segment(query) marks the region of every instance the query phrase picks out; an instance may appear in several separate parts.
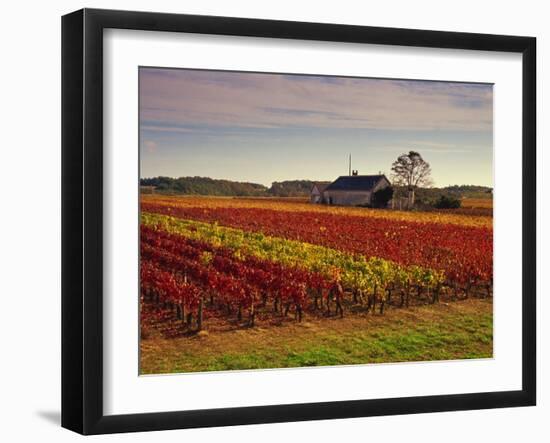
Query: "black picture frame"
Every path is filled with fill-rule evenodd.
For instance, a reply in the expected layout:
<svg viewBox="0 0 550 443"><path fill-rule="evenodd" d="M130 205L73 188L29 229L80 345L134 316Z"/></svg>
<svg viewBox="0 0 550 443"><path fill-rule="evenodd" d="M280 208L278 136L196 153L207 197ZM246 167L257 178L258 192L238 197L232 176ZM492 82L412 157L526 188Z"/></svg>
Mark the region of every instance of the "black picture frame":
<svg viewBox="0 0 550 443"><path fill-rule="evenodd" d="M64 16L62 20L62 426L82 434L95 434L340 418L525 406L536 405L536 85L536 38L525 37L417 30L207 16L83 9ZM314 403L118 415L103 415L103 302L102 298L103 236L103 30L109 28L308 40L509 52L522 54L523 77L522 118L522 222L522 390L510 391Z"/></svg>

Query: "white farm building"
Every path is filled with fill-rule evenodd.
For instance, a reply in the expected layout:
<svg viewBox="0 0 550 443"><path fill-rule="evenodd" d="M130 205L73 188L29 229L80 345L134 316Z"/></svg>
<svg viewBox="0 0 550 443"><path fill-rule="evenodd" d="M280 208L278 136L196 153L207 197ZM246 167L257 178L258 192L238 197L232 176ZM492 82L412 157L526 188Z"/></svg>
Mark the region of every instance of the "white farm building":
<svg viewBox="0 0 550 443"><path fill-rule="evenodd" d="M323 193L328 185L330 185L330 182L315 182L312 188L310 195L310 202L318 204L319 203L323 203Z"/></svg>
<svg viewBox="0 0 550 443"><path fill-rule="evenodd" d="M320 203L332 205L357 206L370 205L372 202L372 196L377 191L391 186L390 181L382 174L377 175L357 175L341 176L331 183L327 185L322 183L317 183L313 186L310 199L311 203Z"/></svg>

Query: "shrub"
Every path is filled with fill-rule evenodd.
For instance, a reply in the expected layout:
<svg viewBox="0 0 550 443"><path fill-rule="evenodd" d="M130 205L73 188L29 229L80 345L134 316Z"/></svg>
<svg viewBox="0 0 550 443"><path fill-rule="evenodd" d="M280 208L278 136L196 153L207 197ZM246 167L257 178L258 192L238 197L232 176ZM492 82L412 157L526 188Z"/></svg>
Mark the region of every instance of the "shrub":
<svg viewBox="0 0 550 443"><path fill-rule="evenodd" d="M443 195L439 197L439 199L434 203L434 207L438 209L456 209L461 207L461 200L457 198Z"/></svg>

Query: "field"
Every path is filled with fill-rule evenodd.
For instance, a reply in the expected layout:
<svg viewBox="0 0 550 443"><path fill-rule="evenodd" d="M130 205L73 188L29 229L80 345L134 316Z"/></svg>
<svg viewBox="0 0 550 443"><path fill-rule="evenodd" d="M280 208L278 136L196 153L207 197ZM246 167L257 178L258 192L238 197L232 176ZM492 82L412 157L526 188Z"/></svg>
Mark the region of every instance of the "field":
<svg viewBox="0 0 550 443"><path fill-rule="evenodd" d="M143 374L407 361L492 357L492 208L475 200L464 202L463 211L412 212L312 205L299 199L227 198L141 195L141 319L140 370Z"/></svg>
<svg viewBox="0 0 550 443"><path fill-rule="evenodd" d="M488 209L492 209L493 207L493 199L491 198L464 198L462 201L462 207L465 208L483 209L482 208Z"/></svg>
<svg viewBox="0 0 550 443"><path fill-rule="evenodd" d="M493 198L463 198L462 201L461 208L448 210L444 210L443 212L466 215L478 216L482 216L493 217Z"/></svg>

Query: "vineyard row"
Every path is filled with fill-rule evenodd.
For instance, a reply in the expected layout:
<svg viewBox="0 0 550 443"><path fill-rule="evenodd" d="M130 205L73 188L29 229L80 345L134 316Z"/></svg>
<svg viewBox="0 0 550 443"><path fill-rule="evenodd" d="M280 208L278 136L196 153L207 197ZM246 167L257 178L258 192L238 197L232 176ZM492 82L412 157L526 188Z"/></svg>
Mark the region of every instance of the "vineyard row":
<svg viewBox="0 0 550 443"><path fill-rule="evenodd" d="M173 208L159 205L143 204L143 208L156 213L172 216L182 219L214 223L248 232L261 233L268 236L298 241L321 246L346 253L385 259L404 266L417 266L444 271L448 280L463 286L472 280L483 281L489 280L493 270L493 229L431 223L420 223L386 220L381 221L364 217L298 212L281 211L253 208L197 208L179 207Z"/></svg>
<svg viewBox="0 0 550 443"><path fill-rule="evenodd" d="M227 310L228 314L236 311L238 320L242 319L243 311L248 312L248 324L253 326L257 308L272 304L274 312L286 315L292 307L297 319L301 320L305 310L310 308L315 311L332 312L343 317L344 296L347 290L351 294L353 303L367 303L367 311L375 309L377 301L382 314L385 304L391 301L392 293L400 293L401 305L408 304L414 290L419 297L423 289L433 303L438 300L441 283L432 286L430 280L426 280L427 286L420 285L418 280L414 288L409 278L398 283L395 279L395 271L385 262L378 263L378 272L365 275L360 268L342 273L335 268L331 269L330 274L324 274L299 266L290 267L272 260L267 260L250 255L244 256L237 250L167 232L157 227L142 225L141 230L141 292L143 301L154 302L159 306L168 306L175 310L176 316L189 325L195 319L197 329L201 329L204 317L206 299L211 307L216 306Z"/></svg>

